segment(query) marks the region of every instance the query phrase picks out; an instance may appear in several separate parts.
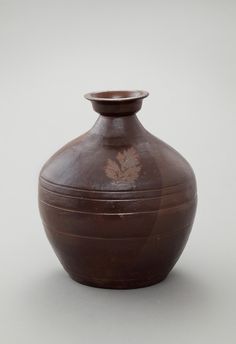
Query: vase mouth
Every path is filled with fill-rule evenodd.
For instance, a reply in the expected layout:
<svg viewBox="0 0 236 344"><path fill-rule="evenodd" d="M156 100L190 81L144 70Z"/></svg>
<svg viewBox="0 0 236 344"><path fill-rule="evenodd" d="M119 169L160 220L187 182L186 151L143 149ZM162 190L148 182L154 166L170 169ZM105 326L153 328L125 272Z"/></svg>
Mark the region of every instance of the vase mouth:
<svg viewBox="0 0 236 344"><path fill-rule="evenodd" d="M84 95L85 98L91 101L104 102L124 102L129 101L142 99L147 97L150 94L146 91L142 90L112 90L110 91L106 91L94 92L88 93Z"/></svg>

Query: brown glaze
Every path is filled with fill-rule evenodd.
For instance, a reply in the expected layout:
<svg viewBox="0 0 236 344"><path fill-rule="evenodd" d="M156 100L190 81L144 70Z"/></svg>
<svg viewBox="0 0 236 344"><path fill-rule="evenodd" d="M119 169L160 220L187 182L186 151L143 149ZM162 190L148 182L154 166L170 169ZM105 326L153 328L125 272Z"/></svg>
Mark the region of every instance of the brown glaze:
<svg viewBox="0 0 236 344"><path fill-rule="evenodd" d="M101 114L95 124L88 132L72 141L59 150L44 166L40 174L39 187L39 208L46 233L61 263L73 279L81 283L93 286L107 288L134 288L152 285L164 279L173 268L184 248L192 227L197 203L195 178L193 171L187 161L172 148L146 131L137 118L135 113L141 108L142 101L149 93L142 91L110 91L88 94L84 96L92 102L94 110Z"/></svg>

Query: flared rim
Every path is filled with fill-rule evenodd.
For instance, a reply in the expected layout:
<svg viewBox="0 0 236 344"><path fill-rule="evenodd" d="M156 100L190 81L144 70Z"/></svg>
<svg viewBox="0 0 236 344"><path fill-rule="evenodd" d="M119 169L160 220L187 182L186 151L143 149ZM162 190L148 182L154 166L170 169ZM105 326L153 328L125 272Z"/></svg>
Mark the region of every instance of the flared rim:
<svg viewBox="0 0 236 344"><path fill-rule="evenodd" d="M88 93L84 95L85 98L91 101L114 102L123 102L127 101L134 100L142 99L148 96L150 94L146 91L142 90L113 90L109 91L105 91L95 92Z"/></svg>

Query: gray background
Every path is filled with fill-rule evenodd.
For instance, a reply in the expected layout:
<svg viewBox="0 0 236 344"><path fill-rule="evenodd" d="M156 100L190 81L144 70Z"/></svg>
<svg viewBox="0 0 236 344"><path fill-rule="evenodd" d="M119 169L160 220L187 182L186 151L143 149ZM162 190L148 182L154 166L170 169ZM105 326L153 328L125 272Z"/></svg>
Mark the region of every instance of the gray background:
<svg viewBox="0 0 236 344"><path fill-rule="evenodd" d="M0 224L1 228L0 253L1 262L0 301L0 341L5 344L22 343L112 343L116 344L173 343L235 343L235 292L236 288L235 217L236 170L235 157L236 25L236 1L120 1L59 1L14 1L0 0L0 146L1 166L0 191L1 209ZM83 96L86 92L106 89L144 89L150 92L138 117L148 130L173 146L187 158L196 172L199 194L199 206L193 231L184 253L173 271L165 282L149 288L130 291L101 290L80 285L70 280L59 264L44 234L37 209L37 181L39 170L48 157L68 141L89 129L97 117Z"/></svg>

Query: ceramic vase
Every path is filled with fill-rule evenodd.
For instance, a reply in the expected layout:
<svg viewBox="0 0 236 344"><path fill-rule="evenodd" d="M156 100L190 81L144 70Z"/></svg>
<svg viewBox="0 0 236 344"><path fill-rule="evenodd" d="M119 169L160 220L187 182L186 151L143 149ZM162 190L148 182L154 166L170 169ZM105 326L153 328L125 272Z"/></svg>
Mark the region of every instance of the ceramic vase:
<svg viewBox="0 0 236 344"><path fill-rule="evenodd" d="M141 108L143 99L149 94L144 91L108 91L88 94L84 96L91 101L94 110L100 114L97 121L89 131L65 145L48 160L41 170L39 181L39 209L47 236L56 254L64 268L73 279L83 284L97 287L122 289L148 286L163 281L174 266L182 252L188 239L193 224L197 203L195 175L188 162L174 149L147 131L142 125L136 115Z"/></svg>

